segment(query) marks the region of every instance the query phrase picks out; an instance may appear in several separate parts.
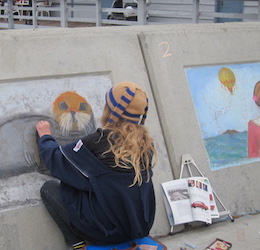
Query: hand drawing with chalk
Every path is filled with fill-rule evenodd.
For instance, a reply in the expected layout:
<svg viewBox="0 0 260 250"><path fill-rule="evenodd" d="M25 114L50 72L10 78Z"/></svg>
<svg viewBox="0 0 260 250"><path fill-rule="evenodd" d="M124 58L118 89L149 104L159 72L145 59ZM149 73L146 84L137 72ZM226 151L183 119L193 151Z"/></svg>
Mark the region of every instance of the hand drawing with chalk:
<svg viewBox="0 0 260 250"><path fill-rule="evenodd" d="M85 83L84 77L80 78L79 83L75 80L65 80L61 79L55 80L42 80L18 83L2 85L2 91L0 94L0 114L1 118L0 127L0 137L1 141L0 156L0 174L1 178L5 178L31 172L37 172L43 174L50 174L40 158L38 150L38 140L35 128L36 123L41 120L46 120L50 122L52 133L55 137L60 145L64 145L77 140L93 132L99 119L95 119L94 112L101 115L104 102L103 98L104 94L102 89L107 89L98 86L95 81L102 80L101 76L91 78L90 89L86 88L81 88L83 82ZM111 81L106 78L104 84L107 88L111 86ZM9 101L10 105L3 105ZM28 85L28 89L23 87ZM48 82L52 81L52 85ZM57 81L58 84L53 84ZM43 84L47 82L46 86ZM92 103L94 103L94 109Z"/></svg>
<svg viewBox="0 0 260 250"><path fill-rule="evenodd" d="M3 121L0 125L0 135L3 142L8 146L10 139L9 134L14 135L13 143L3 151L1 150L2 157L6 159L6 173L8 176L8 168L19 172L36 170L42 173L48 173L39 158L37 150L37 143L35 129L34 129L36 122L42 119L47 119L51 124L53 133L61 145L71 142L91 133L95 130L95 121L91 106L84 97L80 96L75 92L69 91L60 94L52 105L52 116L50 116L34 112L22 113L18 115L12 116ZM10 161L10 157L17 160Z"/></svg>

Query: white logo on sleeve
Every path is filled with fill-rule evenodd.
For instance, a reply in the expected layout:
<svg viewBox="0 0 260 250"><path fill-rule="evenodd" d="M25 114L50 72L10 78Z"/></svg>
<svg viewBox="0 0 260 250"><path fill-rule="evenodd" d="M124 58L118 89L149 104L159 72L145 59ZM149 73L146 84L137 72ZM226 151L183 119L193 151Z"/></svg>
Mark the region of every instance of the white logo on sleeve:
<svg viewBox="0 0 260 250"><path fill-rule="evenodd" d="M82 140L79 140L73 149L73 151L78 152L82 146L83 144Z"/></svg>

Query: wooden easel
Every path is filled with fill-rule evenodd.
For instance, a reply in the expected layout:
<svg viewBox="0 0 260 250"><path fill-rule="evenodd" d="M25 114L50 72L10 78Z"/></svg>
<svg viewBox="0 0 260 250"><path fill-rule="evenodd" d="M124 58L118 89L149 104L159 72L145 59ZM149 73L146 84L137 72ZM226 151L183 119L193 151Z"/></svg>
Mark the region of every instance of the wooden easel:
<svg viewBox="0 0 260 250"><path fill-rule="evenodd" d="M198 167L195 163L191 156L188 154L184 154L182 157L182 162L181 166L180 179L183 178L183 173L184 167L187 167L189 174L192 178L193 175L191 171L191 167L193 166L198 172L201 175L199 176L205 177L202 173ZM231 212L228 210L226 208L220 199L217 195L214 190L212 190L215 197L224 210L224 211L219 212L220 216L223 216L228 215L233 223L234 219L231 215Z"/></svg>

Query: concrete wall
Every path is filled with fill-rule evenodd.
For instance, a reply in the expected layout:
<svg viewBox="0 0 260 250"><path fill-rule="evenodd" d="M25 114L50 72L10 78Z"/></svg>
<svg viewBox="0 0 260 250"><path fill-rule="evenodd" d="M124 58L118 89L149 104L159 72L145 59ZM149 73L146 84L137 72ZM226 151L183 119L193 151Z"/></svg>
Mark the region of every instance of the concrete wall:
<svg viewBox="0 0 260 250"><path fill-rule="evenodd" d="M169 231L169 226L164 207L161 190L160 183L170 180L179 176L182 155L187 153L191 155L204 174L209 178L214 189L228 209L234 214L242 214L257 211L260 206L257 196L259 188L258 179L259 173L258 162L212 171L209 165L208 159L184 69L196 66L253 62L259 62L260 23L240 23L239 24L177 25L133 27L114 27L37 30L2 31L0 38L0 66L1 70L0 81L1 93L12 96L11 101L15 101L13 96L19 88L23 88L35 81L42 83L42 90L40 84L38 100L43 95L48 95L56 87L51 84L57 80L64 81L62 89L76 88L83 91L90 86L88 77L104 77L112 84L125 80L137 82L145 89L150 97L150 107L147 122L150 131L155 140L159 153L159 160L154 171L154 177L157 205L156 219L151 234L158 236L166 235ZM61 234L44 209L39 196L39 189L43 182L50 177L29 166L21 171L15 170L6 175L2 170L0 181L1 188L0 199L0 214L3 225L0 232L0 243L1 249L66 249ZM87 77L85 85L75 87L67 78ZM36 112L28 99L25 94L19 102L16 111L19 115L19 104L28 102L29 111ZM14 144L10 141L10 145L1 145L0 150L6 150ZM8 110L8 104L2 103L3 110ZM238 180L239 184L234 187L233 183ZM35 101L36 105L39 109L40 105ZM9 116L15 110L11 109Z"/></svg>

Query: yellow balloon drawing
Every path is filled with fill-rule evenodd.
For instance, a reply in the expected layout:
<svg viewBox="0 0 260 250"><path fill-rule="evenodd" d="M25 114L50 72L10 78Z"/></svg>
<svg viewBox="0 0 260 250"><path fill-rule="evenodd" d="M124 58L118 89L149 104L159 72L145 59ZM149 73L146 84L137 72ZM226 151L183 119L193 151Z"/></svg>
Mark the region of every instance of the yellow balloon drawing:
<svg viewBox="0 0 260 250"><path fill-rule="evenodd" d="M220 81L223 85L224 87L228 89L228 90L233 96L234 92L234 89L236 81L236 79L235 75L231 69L224 67L220 69L218 73L218 77Z"/></svg>

